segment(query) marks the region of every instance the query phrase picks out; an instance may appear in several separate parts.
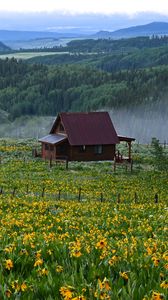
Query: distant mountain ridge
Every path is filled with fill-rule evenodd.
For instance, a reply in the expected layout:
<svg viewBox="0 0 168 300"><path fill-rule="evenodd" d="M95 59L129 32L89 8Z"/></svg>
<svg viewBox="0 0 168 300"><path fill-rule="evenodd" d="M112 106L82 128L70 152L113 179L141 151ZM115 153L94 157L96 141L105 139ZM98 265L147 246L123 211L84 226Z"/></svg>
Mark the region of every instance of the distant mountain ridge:
<svg viewBox="0 0 168 300"><path fill-rule="evenodd" d="M148 24L135 26L130 27L121 29L114 31L100 31L93 35L83 35L80 33L73 33L75 32L69 33L64 33L44 31L22 31L4 30L0 30L0 39L3 43L11 41L28 41L42 39L50 39L57 40L63 38L80 38L85 39L83 38L96 39L98 38L103 39L110 38L115 39L135 37L143 36L162 35L168 35L168 22L153 22Z"/></svg>
<svg viewBox="0 0 168 300"><path fill-rule="evenodd" d="M94 38L115 38L113 39L126 38L142 36L161 35L168 35L168 22L153 22L148 24L135 26L130 27L121 29L115 31L109 32L111 31L99 31L96 35L95 33Z"/></svg>
<svg viewBox="0 0 168 300"><path fill-rule="evenodd" d="M62 33L43 31L45 32L39 31L20 31L4 30L0 30L0 41L4 42L9 41L25 41L37 39L43 39L50 38L54 39L63 38L68 38L75 37L75 38L79 37L79 35L75 33Z"/></svg>

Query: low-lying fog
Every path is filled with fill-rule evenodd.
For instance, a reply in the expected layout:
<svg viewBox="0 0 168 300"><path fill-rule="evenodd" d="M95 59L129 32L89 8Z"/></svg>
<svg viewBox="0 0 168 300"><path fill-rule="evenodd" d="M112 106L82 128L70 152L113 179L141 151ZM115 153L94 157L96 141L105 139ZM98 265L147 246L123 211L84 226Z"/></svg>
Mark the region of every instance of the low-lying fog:
<svg viewBox="0 0 168 300"><path fill-rule="evenodd" d="M142 143L150 143L152 138L155 137L162 143L167 142L168 144L168 105L165 100L165 103L160 106L160 103L151 106L141 107L140 106L131 110L125 109L115 110L111 110L110 113L112 120L118 134L119 135L129 136L136 138L136 141Z"/></svg>
<svg viewBox="0 0 168 300"><path fill-rule="evenodd" d="M150 106L145 106L139 107L132 109L122 109L118 110L114 109L109 111L114 125L118 134L135 138L137 142L142 143L150 143L152 138L152 137L156 137L161 143L168 142L168 106L166 102L160 106L160 103ZM16 120L12 123L0 123L0 138L8 137L21 138L35 138L37 139L49 133L51 127L55 117L23 117Z"/></svg>

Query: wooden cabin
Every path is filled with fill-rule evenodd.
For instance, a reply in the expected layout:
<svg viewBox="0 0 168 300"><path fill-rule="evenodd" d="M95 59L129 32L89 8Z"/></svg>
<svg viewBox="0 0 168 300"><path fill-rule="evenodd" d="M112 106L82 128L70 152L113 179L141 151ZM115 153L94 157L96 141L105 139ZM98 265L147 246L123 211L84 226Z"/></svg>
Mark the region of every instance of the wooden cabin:
<svg viewBox="0 0 168 300"><path fill-rule="evenodd" d="M42 143L42 158L55 160L60 158L65 159L69 161L93 161L114 160L116 149L116 144L120 142L108 112L91 112L87 113L60 113L57 117L49 133L50 134L38 140Z"/></svg>

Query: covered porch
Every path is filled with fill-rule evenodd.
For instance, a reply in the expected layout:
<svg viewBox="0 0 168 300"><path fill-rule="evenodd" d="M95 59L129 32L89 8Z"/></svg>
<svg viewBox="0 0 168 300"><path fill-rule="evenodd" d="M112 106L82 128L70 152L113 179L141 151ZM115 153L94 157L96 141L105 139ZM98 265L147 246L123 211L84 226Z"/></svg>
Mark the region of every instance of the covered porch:
<svg viewBox="0 0 168 300"><path fill-rule="evenodd" d="M118 138L120 142L121 144L121 142L125 142L128 148L128 151L126 155L125 156L125 152L124 154L118 150L116 151L114 159L114 171L116 168L116 164L125 164L126 166L126 170L128 165L131 167L131 171L132 169L133 164L132 155L132 142L135 141L135 138L128 137L124 136L118 136Z"/></svg>
<svg viewBox="0 0 168 300"><path fill-rule="evenodd" d="M67 142L67 138L65 135L59 134L50 134L38 140L42 143L41 154L42 158L52 160L60 159L62 157L66 157L68 153L67 152L67 148L66 146Z"/></svg>
<svg viewBox="0 0 168 300"><path fill-rule="evenodd" d="M118 136L120 143L122 142L126 142L126 143L128 147L128 154L127 156L123 156L118 150L116 154L117 155L115 155L117 159L122 161L123 160L125 159L126 160L129 162L131 162L132 158L132 142L135 141L135 138L128 137L124 136Z"/></svg>

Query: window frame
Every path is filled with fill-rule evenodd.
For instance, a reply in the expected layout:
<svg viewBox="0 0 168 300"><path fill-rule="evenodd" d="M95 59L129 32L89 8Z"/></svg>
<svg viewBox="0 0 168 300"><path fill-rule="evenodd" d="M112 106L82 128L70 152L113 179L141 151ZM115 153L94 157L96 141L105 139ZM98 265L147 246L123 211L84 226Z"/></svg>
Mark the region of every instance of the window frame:
<svg viewBox="0 0 168 300"><path fill-rule="evenodd" d="M95 145L94 148L94 153L97 155L101 155L103 152L103 145L101 144L99 145Z"/></svg>
<svg viewBox="0 0 168 300"><path fill-rule="evenodd" d="M64 127L62 123L60 123L59 126L59 132L65 132L65 131Z"/></svg>
<svg viewBox="0 0 168 300"><path fill-rule="evenodd" d="M49 151L50 149L50 145L47 143L44 144L45 151Z"/></svg>
<svg viewBox="0 0 168 300"><path fill-rule="evenodd" d="M79 148L79 152L81 153L85 153L86 151L86 145L80 145Z"/></svg>

